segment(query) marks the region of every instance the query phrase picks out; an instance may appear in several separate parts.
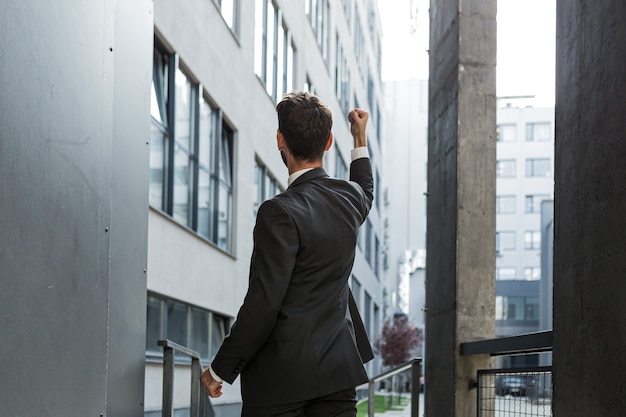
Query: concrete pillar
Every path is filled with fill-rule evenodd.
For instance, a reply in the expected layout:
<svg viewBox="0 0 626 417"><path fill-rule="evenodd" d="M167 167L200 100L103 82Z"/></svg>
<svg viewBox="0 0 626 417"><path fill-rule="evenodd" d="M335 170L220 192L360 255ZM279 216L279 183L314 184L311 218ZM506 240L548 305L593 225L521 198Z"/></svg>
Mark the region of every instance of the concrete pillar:
<svg viewBox="0 0 626 417"><path fill-rule="evenodd" d="M476 415L476 390L470 388L470 381L476 378L476 370L490 368L492 362L488 356L460 356L460 343L495 337L495 218L496 104L496 0L430 0L430 52L427 253L426 292L426 416L464 417Z"/></svg>
<svg viewBox="0 0 626 417"><path fill-rule="evenodd" d="M9 416L143 416L146 304L146 275L148 204L149 111L152 49L152 0L125 1L105 0L54 2L46 0L13 1L0 0L0 215L0 351L2 386L0 393L1 414Z"/></svg>
<svg viewBox="0 0 626 417"><path fill-rule="evenodd" d="M606 417L622 417L626 415L626 193L626 118L624 114L626 99L626 2L619 0L596 1L590 0L558 0L557 6L556 85L554 286L554 335L553 368L554 397L553 408L555 417L599 416Z"/></svg>

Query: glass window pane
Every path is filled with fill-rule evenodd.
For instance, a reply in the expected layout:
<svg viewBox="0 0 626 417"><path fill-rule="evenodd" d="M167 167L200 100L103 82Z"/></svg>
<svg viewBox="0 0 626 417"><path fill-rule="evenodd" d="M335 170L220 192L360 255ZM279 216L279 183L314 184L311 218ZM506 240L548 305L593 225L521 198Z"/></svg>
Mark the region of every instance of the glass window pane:
<svg viewBox="0 0 626 417"><path fill-rule="evenodd" d="M276 55L275 45L276 39L276 25L277 13L271 1L268 1L267 8L267 40L266 49L267 47L266 56L266 76L265 80L267 93L274 98L275 63Z"/></svg>
<svg viewBox="0 0 626 417"><path fill-rule="evenodd" d="M263 74L265 55L264 51L267 40L266 36L264 15L265 11L264 2L267 0L256 0L255 21L255 51L254 68L256 75L265 81L264 72Z"/></svg>
<svg viewBox="0 0 626 417"><path fill-rule="evenodd" d="M188 346L187 333L187 308L185 304L172 300L168 300L165 302L166 306L166 317L167 325L165 337L170 340L184 346Z"/></svg>
<svg viewBox="0 0 626 417"><path fill-rule="evenodd" d="M292 33L288 32L288 46L287 55L286 78L286 84L284 92L286 93L292 91L294 84L293 80L294 74L294 54L295 49L291 40L291 34Z"/></svg>
<svg viewBox="0 0 626 417"><path fill-rule="evenodd" d="M503 125L499 125L497 130L498 134L498 142L514 142L516 139L516 125L512 124L505 124Z"/></svg>
<svg viewBox="0 0 626 417"><path fill-rule="evenodd" d="M527 297L525 301L525 320L539 320L539 299L536 297Z"/></svg>
<svg viewBox="0 0 626 417"><path fill-rule="evenodd" d="M167 141L167 136L163 128L153 121L151 125L150 158L150 175L149 198L149 203L154 207L160 209L164 209L163 199L165 179L166 170L165 155L165 145Z"/></svg>
<svg viewBox="0 0 626 417"><path fill-rule="evenodd" d="M357 307L361 308L361 302L360 304L361 296L361 285L359 281L353 276L352 275L352 279L351 288Z"/></svg>
<svg viewBox="0 0 626 417"><path fill-rule="evenodd" d="M546 158L539 159L526 159L526 177L546 177L551 175L551 164L550 159Z"/></svg>
<svg viewBox="0 0 626 417"><path fill-rule="evenodd" d="M148 296L147 305L147 320L146 343L146 351L158 352L162 349L157 345L157 341L162 338L161 330L162 328L162 319L161 300L158 299L152 296Z"/></svg>
<svg viewBox="0 0 626 417"><path fill-rule="evenodd" d="M219 191L219 198L218 217L217 240L216 244L221 248L227 251L230 251L230 230L231 220L230 216L231 210L231 197L230 188L220 184Z"/></svg>
<svg viewBox="0 0 626 417"><path fill-rule="evenodd" d="M201 309L192 307L191 310L191 333L190 348L199 354L201 358L208 359L209 355L209 312Z"/></svg>
<svg viewBox="0 0 626 417"><path fill-rule="evenodd" d="M286 34L284 28L279 20L277 28L277 47L276 60L277 58L276 71L277 93L281 94L285 93L286 86L285 81L285 64L286 48L285 40Z"/></svg>
<svg viewBox="0 0 626 417"><path fill-rule="evenodd" d="M509 160L500 160L496 162L496 174L498 178L514 178L516 175L516 160L513 159Z"/></svg>
<svg viewBox="0 0 626 417"><path fill-rule="evenodd" d="M513 267L499 267L501 268L496 268L496 279L499 280L513 280L517 279L516 274L516 269Z"/></svg>
<svg viewBox="0 0 626 417"><path fill-rule="evenodd" d="M511 214L515 213L516 196L496 196L496 213L501 214Z"/></svg>
<svg viewBox="0 0 626 417"><path fill-rule="evenodd" d="M210 240L210 229L209 225L211 196L210 191L210 173L204 169L199 169L198 174L198 189L197 232L202 236Z"/></svg>
<svg viewBox="0 0 626 417"><path fill-rule="evenodd" d="M150 107L151 115L155 120L164 125L167 126L168 80L168 66L169 57L165 54L162 53L155 47L153 57L153 76L151 90L151 105Z"/></svg>
<svg viewBox="0 0 626 417"><path fill-rule="evenodd" d="M199 166L209 170L211 166L212 154L213 154L211 144L212 139L215 135L215 112L207 101L203 99L200 104L200 109L198 155Z"/></svg>
<svg viewBox="0 0 626 417"><path fill-rule="evenodd" d="M227 24L231 29L231 30L236 31L235 20L235 0L220 0L221 6L220 5L221 13L224 19Z"/></svg>
<svg viewBox="0 0 626 417"><path fill-rule="evenodd" d="M210 352L211 360L214 358L229 330L229 320L226 318L213 313L212 315L211 330L211 350Z"/></svg>
<svg viewBox="0 0 626 417"><path fill-rule="evenodd" d="M190 214L189 209L191 185L190 177L191 173L189 155L186 150L177 144L176 142L174 154L174 163L175 167L174 172L174 193L173 197L174 201L173 214L173 218L180 223L186 226L189 225L189 220Z"/></svg>
<svg viewBox="0 0 626 417"><path fill-rule="evenodd" d="M175 138L177 142L187 150L191 149L191 120L191 108L192 104L191 99L191 83L181 70L177 68L175 78L176 89L175 108L175 116L176 120L175 125Z"/></svg>

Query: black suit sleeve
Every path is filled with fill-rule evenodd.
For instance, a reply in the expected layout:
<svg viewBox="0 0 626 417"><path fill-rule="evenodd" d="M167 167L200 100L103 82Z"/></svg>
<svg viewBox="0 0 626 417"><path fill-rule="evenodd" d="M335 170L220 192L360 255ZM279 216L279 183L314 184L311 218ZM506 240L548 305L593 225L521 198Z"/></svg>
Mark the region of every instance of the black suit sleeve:
<svg viewBox="0 0 626 417"><path fill-rule="evenodd" d="M294 266L299 244L297 230L291 218L281 205L272 199L262 204L258 211L256 225L254 231L254 245L251 263L249 288L230 333L223 343L211 365L216 374L229 383L233 382L246 364L251 360L266 342L275 325L276 319L288 287Z"/></svg>
<svg viewBox="0 0 626 417"><path fill-rule="evenodd" d="M364 221L368 214L371 208L374 195L374 186L370 158L360 158L352 161L350 168L350 181L354 182L360 186L362 199L361 203L362 211L361 213L363 217L361 221Z"/></svg>

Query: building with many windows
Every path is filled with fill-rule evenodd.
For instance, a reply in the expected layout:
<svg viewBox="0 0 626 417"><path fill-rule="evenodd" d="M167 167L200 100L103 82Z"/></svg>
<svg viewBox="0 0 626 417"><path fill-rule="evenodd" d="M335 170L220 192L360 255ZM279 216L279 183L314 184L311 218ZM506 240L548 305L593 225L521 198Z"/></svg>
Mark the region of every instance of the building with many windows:
<svg viewBox="0 0 626 417"><path fill-rule="evenodd" d="M524 98L501 98L497 114L498 132L496 178L496 192L496 336L505 336L540 331L540 283L545 274L541 271L542 211L542 202L553 200L554 176L554 108L521 107ZM537 365L536 356L519 357L517 365Z"/></svg>
<svg viewBox="0 0 626 417"><path fill-rule="evenodd" d="M327 0L215 0L184 2L154 1L154 54L151 98L150 191L145 407L146 415L159 415L161 406L161 352L156 340L166 338L197 351L208 364L232 323L247 289L253 227L258 206L284 189L288 175L276 147L276 104L283 94L298 88L318 94L334 113L334 145L325 156L325 168L330 175L347 179L353 144L346 115L350 108L359 107L369 111L368 142L376 189L373 208L360 233L351 286L370 336L374 340L382 321L381 249L383 240L381 195L379 185L382 174L382 144L381 29L375 0L345 0L333 3ZM220 415L239 415L241 401L237 381L233 387L225 387L223 397L212 401ZM188 370L182 363L178 368L174 395L175 409L183 410L189 406ZM377 371L377 360L367 366L371 375Z"/></svg>

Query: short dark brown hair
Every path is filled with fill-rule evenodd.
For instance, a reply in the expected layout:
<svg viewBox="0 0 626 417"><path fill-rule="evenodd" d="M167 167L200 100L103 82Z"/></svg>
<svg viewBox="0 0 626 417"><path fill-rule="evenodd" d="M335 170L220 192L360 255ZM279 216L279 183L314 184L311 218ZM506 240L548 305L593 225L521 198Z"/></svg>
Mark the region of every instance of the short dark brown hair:
<svg viewBox="0 0 626 417"><path fill-rule="evenodd" d="M293 91L284 96L275 108L278 114L278 129L283 135L290 151L297 160L312 161L322 159L327 142L331 133L332 123L332 113L326 104L315 95L300 91Z"/></svg>

